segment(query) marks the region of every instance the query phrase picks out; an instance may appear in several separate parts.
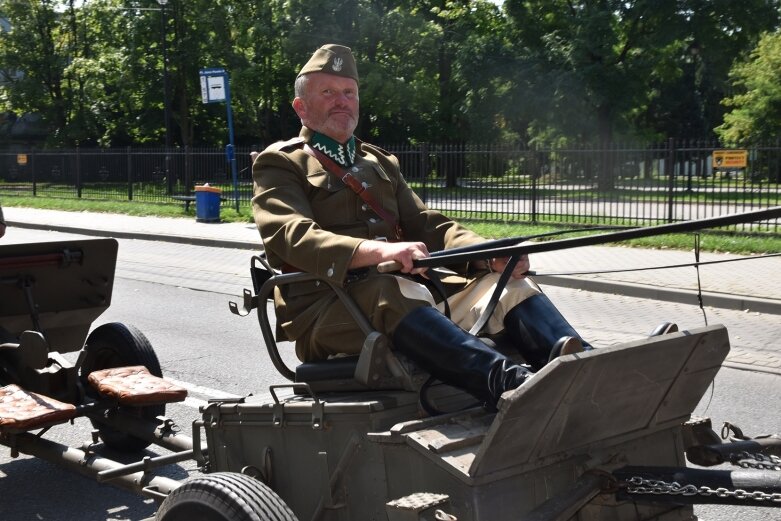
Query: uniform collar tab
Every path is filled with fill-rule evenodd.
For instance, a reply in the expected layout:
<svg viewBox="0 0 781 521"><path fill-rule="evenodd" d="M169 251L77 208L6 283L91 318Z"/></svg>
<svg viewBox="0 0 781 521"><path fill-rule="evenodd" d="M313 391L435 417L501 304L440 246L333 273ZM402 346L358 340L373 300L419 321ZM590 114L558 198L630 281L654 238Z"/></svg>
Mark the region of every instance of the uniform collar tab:
<svg viewBox="0 0 781 521"><path fill-rule="evenodd" d="M352 166L355 162L356 150L356 140L353 135L346 143L342 144L325 135L315 131L309 140L309 144L312 148L321 152L341 166L346 167Z"/></svg>

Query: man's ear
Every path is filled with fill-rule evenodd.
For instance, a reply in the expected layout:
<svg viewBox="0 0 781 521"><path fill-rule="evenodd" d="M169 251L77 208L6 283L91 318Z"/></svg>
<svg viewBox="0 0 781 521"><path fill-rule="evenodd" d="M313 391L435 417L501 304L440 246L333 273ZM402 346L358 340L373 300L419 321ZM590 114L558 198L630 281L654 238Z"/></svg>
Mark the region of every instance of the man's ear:
<svg viewBox="0 0 781 521"><path fill-rule="evenodd" d="M304 119L306 112L306 104L300 97L296 97L292 102L292 106L300 119Z"/></svg>

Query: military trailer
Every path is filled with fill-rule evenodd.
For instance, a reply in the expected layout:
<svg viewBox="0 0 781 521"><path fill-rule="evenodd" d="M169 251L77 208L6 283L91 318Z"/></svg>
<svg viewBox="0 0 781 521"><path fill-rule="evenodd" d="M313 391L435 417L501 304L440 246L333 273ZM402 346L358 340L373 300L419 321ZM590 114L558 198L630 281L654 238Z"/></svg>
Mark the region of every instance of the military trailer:
<svg viewBox="0 0 781 521"><path fill-rule="evenodd" d="M267 394L209 401L195 420L189 437L165 417L165 404L185 399L186 391L164 379L152 347L140 331L122 323L107 323L90 331L92 322L110 305L118 244L111 238L0 246L0 442L14 453L29 454L160 501L157 520L352 520L425 521L544 520L693 520L692 503L715 502L781 506L781 440L774 436L752 439L736 434L725 443L713 432L709 420L690 417L730 349L727 331L722 325L683 331L554 359L519 389L504 394L495 413L482 408L472 397L449 386L432 384L427 375L393 351L388 339L374 330L340 288L333 285L367 335L360 355L286 367L275 341L269 299L275 287L307 279L311 274L275 274L260 256L252 257L250 271L255 285L231 311L244 315L256 311L269 358L287 382L271 386ZM81 416L91 419L99 435L84 447L67 447L47 438L48 428ZM135 453L151 445L160 446L159 455L127 464L100 455L102 446ZM182 482L159 475L158 468L194 459L203 474ZM749 470L709 470L687 466L687 459L700 467L738 460Z"/></svg>

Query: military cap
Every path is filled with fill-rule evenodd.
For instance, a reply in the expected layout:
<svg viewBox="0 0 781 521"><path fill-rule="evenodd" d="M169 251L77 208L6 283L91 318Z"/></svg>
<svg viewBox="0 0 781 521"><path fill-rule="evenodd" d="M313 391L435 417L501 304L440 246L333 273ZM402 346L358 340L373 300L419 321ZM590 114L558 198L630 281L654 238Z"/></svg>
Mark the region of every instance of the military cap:
<svg viewBox="0 0 781 521"><path fill-rule="evenodd" d="M350 48L335 44L326 44L318 49L300 71L297 77L314 72L323 72L329 74L351 78L358 82L358 75L356 63Z"/></svg>

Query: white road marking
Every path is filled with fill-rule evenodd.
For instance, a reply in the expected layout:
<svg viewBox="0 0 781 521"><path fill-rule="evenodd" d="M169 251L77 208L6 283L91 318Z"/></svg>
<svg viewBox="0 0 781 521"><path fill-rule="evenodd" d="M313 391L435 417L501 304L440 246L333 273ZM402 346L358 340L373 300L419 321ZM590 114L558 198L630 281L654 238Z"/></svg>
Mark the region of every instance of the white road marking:
<svg viewBox="0 0 781 521"><path fill-rule="evenodd" d="M177 380L166 376L165 379L173 384L187 389L189 395L196 395L206 397L206 400L188 396L183 403L186 406L198 409L199 407L207 405L207 399L235 399L242 398L242 396L190 383Z"/></svg>

